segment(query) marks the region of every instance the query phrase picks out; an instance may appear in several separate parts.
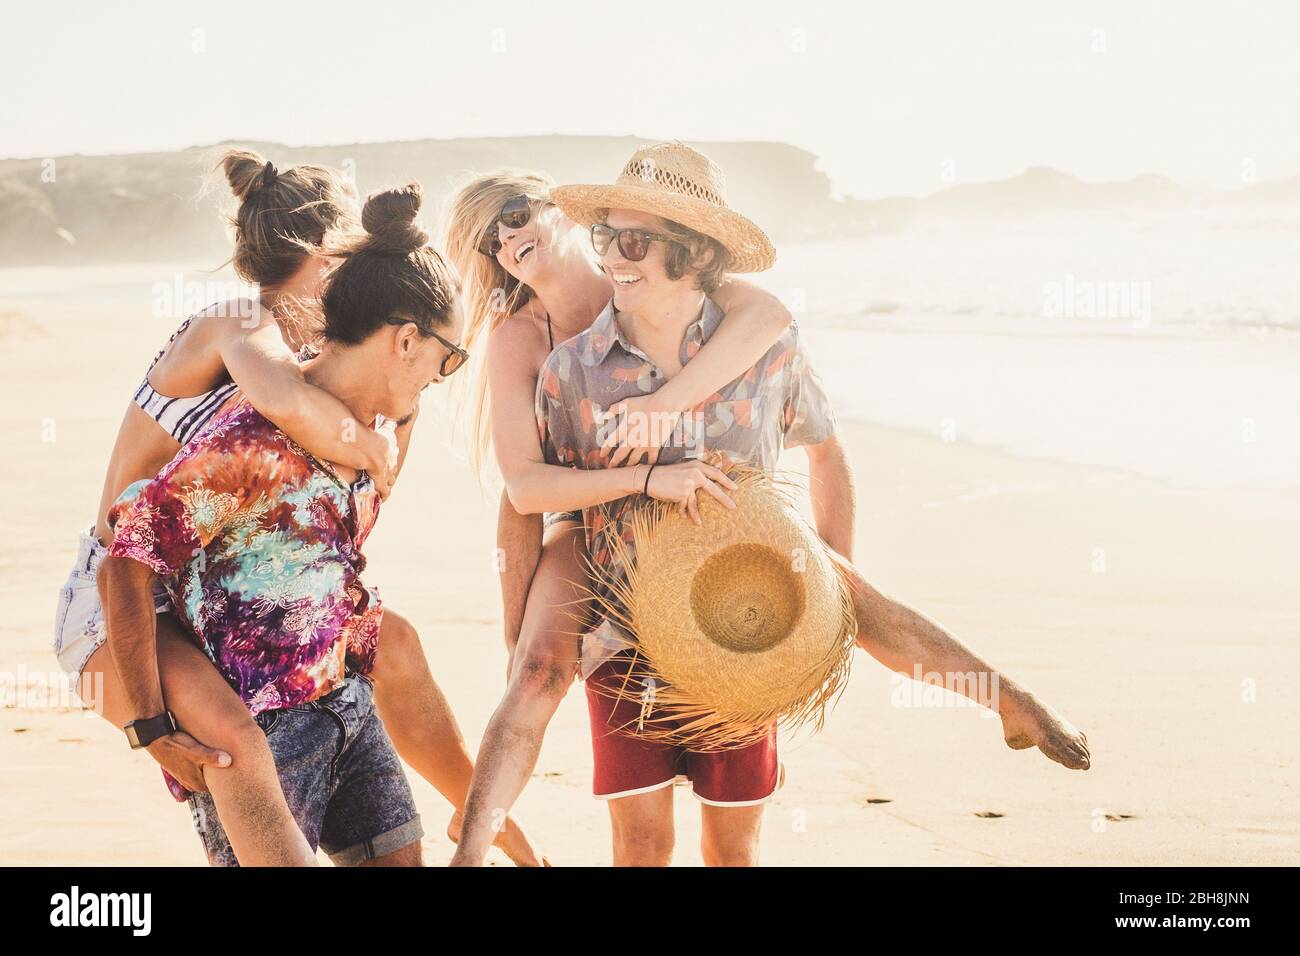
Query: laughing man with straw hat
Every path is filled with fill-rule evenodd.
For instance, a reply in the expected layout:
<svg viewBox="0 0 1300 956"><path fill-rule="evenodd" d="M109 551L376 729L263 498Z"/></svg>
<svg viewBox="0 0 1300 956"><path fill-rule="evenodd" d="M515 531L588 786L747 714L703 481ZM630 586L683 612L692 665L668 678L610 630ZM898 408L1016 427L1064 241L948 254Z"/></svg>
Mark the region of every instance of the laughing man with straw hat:
<svg viewBox="0 0 1300 956"><path fill-rule="evenodd" d="M843 685L849 648L855 642L894 670L990 675L996 694L978 701L999 711L1010 747L1036 747L1067 768L1087 768L1086 737L933 623L872 589L852 566L853 482L830 407L793 325L751 370L671 427L656 460L666 465L687 457L708 457L737 478L725 493L707 478L678 515L635 495L588 509L584 517L600 619L582 641L582 663L592 724L596 795L609 801L616 865L667 865L673 850L672 784L684 774L702 805L703 858L708 865L756 865L762 808L781 782L775 728L779 720L819 722L828 702ZM609 414L624 402L653 392L684 367L716 330L723 315L710 297L725 272L761 271L772 265L776 252L760 227L727 206L721 171L710 159L681 143L638 149L614 185L567 186L552 191L552 199L571 220L590 229L594 248L615 286L614 298L589 329L555 349L538 377L537 414L547 462L579 468L608 467L611 428L658 427ZM815 534L797 519L769 477L783 448L803 446L808 455ZM469 803L493 783L475 778ZM484 738L483 747L510 745Z"/></svg>

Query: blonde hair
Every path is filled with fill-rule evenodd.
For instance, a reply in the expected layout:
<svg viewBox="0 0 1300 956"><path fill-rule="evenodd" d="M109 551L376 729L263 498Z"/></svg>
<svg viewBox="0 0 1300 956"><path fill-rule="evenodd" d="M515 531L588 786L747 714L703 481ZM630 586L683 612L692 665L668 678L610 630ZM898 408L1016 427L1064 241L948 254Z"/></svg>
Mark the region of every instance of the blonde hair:
<svg viewBox="0 0 1300 956"><path fill-rule="evenodd" d="M448 197L441 218L443 235L442 246L462 280L462 302L465 320L463 345L475 358L473 371L464 387L469 389L462 402L471 409L470 459L475 472L482 478L491 444L490 410L491 402L484 365L486 347L478 347L509 317L531 300L534 291L509 274L496 259L479 253L478 244L488 229L495 223L505 202L520 195L545 200L556 183L543 173L510 169L503 169L470 178Z"/></svg>

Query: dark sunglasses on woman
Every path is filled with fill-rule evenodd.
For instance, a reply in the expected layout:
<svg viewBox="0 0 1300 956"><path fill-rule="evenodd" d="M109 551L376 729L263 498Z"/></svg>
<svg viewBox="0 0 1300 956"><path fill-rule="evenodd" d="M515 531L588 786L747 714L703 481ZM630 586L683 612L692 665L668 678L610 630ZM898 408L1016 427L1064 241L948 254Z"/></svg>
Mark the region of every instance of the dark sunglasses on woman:
<svg viewBox="0 0 1300 956"><path fill-rule="evenodd" d="M502 245L499 239L499 226L503 224L510 230L517 230L526 226L532 217L534 204L545 202L539 198L520 195L512 198L503 205L496 219L485 232L478 245L478 251L485 256L494 257L500 252Z"/></svg>
<svg viewBox="0 0 1300 956"><path fill-rule="evenodd" d="M643 260L649 252L650 244L656 241L670 243L678 241L671 237L655 234L637 228L615 229L604 223L594 223L591 227L591 238L593 247L598 256L604 256L613 242L617 241L619 251L626 260L635 262Z"/></svg>

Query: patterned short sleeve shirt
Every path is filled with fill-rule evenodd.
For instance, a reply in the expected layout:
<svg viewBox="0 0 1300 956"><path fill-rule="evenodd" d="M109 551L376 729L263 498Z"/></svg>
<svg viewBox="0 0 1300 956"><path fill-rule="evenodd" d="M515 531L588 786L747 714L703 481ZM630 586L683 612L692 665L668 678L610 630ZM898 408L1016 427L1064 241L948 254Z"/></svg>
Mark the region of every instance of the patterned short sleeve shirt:
<svg viewBox="0 0 1300 956"><path fill-rule="evenodd" d="M339 686L348 670L365 673L372 667L382 610L376 593L362 585L360 576L366 562L360 550L378 515L379 501L372 481L363 473L350 487L326 464L310 456L237 393L155 478L130 485L109 514L116 533L108 554L144 562L159 575L177 615L253 714L310 702Z"/></svg>
<svg viewBox="0 0 1300 956"><path fill-rule="evenodd" d="M768 471L775 470L782 448L821 443L835 433L835 420L828 398L801 345L797 329L793 324L750 370L685 414L657 460L667 465L689 458L721 458L723 462L745 462ZM611 301L588 329L554 349L539 373L535 409L543 451L547 463L585 469L604 468L608 462L600 447L614 425L607 409L626 399L655 392L668 378L623 333ZM591 558L600 568L618 573L611 550L604 543L606 534L615 533L633 548L629 517L645 498L632 496L584 510L584 525ZM706 296L699 316L685 331L678 358L684 365L698 353L724 320L720 308ZM613 622L603 621L583 641L584 675L624 643Z"/></svg>

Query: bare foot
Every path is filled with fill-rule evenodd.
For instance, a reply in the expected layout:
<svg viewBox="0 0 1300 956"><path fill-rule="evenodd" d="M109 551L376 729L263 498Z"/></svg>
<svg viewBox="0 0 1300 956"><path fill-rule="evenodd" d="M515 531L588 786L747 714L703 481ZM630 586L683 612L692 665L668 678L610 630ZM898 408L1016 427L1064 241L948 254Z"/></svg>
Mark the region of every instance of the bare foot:
<svg viewBox="0 0 1300 956"><path fill-rule="evenodd" d="M1086 735L1048 706L1038 701L1031 693L1006 694L999 710L1003 722L1005 742L1013 749L1025 749L1036 746L1050 759L1070 769L1087 770L1090 766L1090 755Z"/></svg>
<svg viewBox="0 0 1300 956"><path fill-rule="evenodd" d="M517 867L547 867L552 866L549 861L532 842L524 831L511 817L507 817L505 826L493 841L493 845L501 849ZM462 830L463 814L458 809L448 823L447 836L453 843L458 844Z"/></svg>

